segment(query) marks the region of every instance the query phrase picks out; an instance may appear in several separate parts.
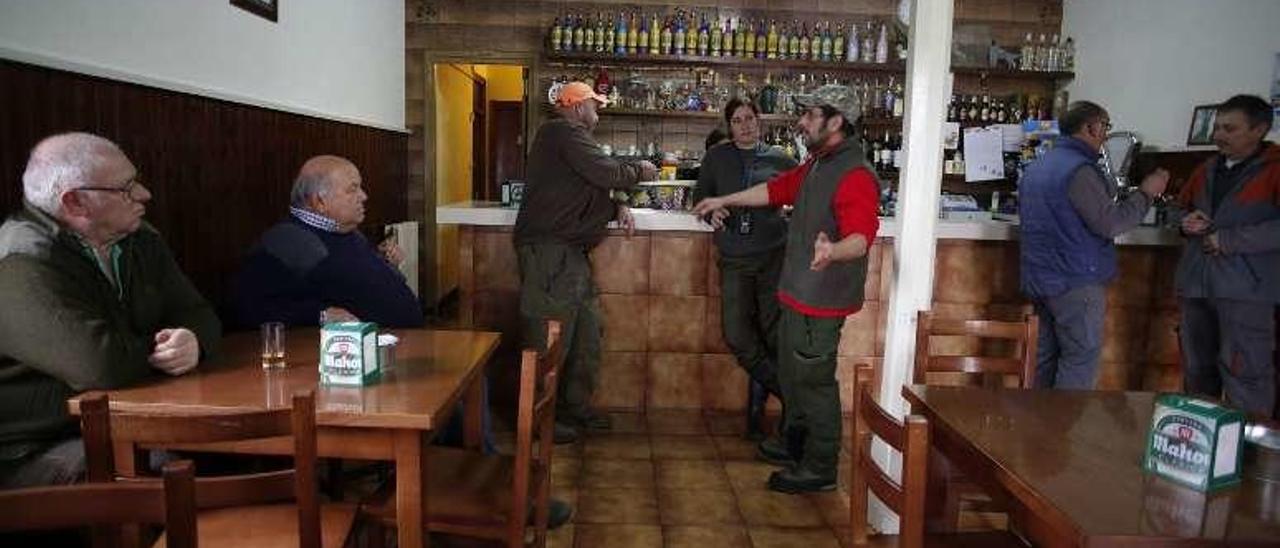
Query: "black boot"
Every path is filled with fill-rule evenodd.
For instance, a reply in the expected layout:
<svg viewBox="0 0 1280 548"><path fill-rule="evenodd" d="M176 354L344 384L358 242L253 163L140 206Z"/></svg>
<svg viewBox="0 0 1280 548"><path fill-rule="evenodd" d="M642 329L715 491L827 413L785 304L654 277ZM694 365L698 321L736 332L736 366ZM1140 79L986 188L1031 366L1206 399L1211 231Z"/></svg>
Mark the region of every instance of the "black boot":
<svg viewBox="0 0 1280 548"><path fill-rule="evenodd" d="M768 394L764 386L757 382L751 381L748 388L748 399L746 413L746 438L753 441L763 440L765 436L764 427L764 417Z"/></svg>

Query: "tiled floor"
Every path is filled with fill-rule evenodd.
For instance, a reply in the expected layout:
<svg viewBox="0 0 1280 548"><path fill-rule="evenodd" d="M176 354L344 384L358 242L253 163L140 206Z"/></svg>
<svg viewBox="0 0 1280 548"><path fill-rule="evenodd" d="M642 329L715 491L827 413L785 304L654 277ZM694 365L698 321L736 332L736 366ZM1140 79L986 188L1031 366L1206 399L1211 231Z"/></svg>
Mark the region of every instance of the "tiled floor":
<svg viewBox="0 0 1280 548"><path fill-rule="evenodd" d="M741 438L743 418L736 415L702 415L696 412L658 411L647 414L613 414L614 428L611 433L590 435L575 445L557 446L553 464L552 495L575 506L573 522L551 533L548 546L559 548L716 548L782 548L839 548L848 531L848 505L839 493L793 496L768 491L764 485L774 467L754 460L754 444Z"/></svg>

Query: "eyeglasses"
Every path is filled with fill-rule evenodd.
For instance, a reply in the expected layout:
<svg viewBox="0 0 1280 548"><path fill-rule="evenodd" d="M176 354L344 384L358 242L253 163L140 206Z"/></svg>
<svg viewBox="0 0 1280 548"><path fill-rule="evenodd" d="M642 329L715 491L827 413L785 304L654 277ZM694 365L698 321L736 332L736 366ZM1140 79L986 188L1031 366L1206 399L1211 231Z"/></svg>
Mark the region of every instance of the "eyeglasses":
<svg viewBox="0 0 1280 548"><path fill-rule="evenodd" d="M116 187L94 186L86 186L77 188L74 190L81 190L118 193L127 200L132 201L136 201L138 197L138 190L144 188L140 179L136 176L127 182L122 186Z"/></svg>

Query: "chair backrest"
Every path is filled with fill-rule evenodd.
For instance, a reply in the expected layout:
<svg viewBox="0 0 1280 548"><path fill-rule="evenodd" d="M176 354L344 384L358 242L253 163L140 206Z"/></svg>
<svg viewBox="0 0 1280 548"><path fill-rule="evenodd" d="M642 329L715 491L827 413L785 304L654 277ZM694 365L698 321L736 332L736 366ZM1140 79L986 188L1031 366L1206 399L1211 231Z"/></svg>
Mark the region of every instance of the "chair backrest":
<svg viewBox="0 0 1280 548"><path fill-rule="evenodd" d="M1033 314L1025 315L1022 322L983 320L944 320L935 318L931 311L920 311L918 317L913 382L917 384L926 384L927 373L960 373L980 375L1016 376L1020 387L1029 388L1034 385L1036 348L1038 329L1038 317ZM935 336L957 336L1011 341L1014 347L1012 356L976 356L932 355L930 351L930 339Z"/></svg>
<svg viewBox="0 0 1280 548"><path fill-rule="evenodd" d="M876 402L871 381L872 371L870 365L860 364L855 368L854 399L855 423L853 443L850 510L854 545L866 545L868 533L867 514L868 490L900 517L899 546L906 548L923 547L925 497L929 435L927 419L912 415L899 422ZM898 483L876 463L870 454L871 443L874 435L902 454L902 480Z"/></svg>
<svg viewBox="0 0 1280 548"><path fill-rule="evenodd" d="M560 322L549 319L546 330L547 347L543 349L525 349L522 353L518 404L511 512L511 520L507 525L507 546L524 546L528 504L531 489L535 517L534 546L545 545L549 498L551 461L554 433L554 417L559 371L564 352Z"/></svg>
<svg viewBox="0 0 1280 548"><path fill-rule="evenodd" d="M0 491L0 531L43 530L83 526L120 525L132 523L164 524L168 535L168 546L179 548L194 548L197 544L194 468L190 461L176 461L165 464L160 481L154 479L116 483L93 483L65 486L30 488Z"/></svg>
<svg viewBox="0 0 1280 548"><path fill-rule="evenodd" d="M295 501L297 506L300 547L320 547L320 517L316 473L317 451L314 392L306 391L294 394L291 408L256 411L215 411L199 414L169 414L110 411L106 394L96 393L83 397L80 403L89 481L110 481L117 477L112 447L124 444L130 446L147 445L156 446L197 444L248 440L292 436L294 468L287 470L196 479L196 506L200 509L220 508L283 501Z"/></svg>

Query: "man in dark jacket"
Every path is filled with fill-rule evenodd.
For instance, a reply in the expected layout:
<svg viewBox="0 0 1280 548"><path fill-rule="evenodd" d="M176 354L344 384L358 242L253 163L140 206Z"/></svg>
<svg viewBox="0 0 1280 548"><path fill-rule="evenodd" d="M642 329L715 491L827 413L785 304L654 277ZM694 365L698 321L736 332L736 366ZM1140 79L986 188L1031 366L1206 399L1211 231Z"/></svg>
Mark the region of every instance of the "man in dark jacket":
<svg viewBox="0 0 1280 548"><path fill-rule="evenodd" d="M781 439L768 439L759 446L760 458L787 467L772 474L767 484L771 490L792 493L835 490L842 423L836 356L841 329L847 317L861 310L868 263L867 253L878 231L879 181L865 163L865 158L854 132L861 108L854 92L845 85L824 85L811 94L795 96L794 100L803 111L797 126L806 134L806 146L813 152L809 161L764 183L726 196L707 198L695 205L694 214L711 216L713 225L720 225L730 216L726 208L795 205L787 235L777 298L783 306L779 330L778 375L783 395L786 429ZM799 454L792 448L798 444L804 448Z"/></svg>
<svg viewBox="0 0 1280 548"><path fill-rule="evenodd" d="M1196 169L1176 199L1184 213L1180 228L1187 239L1175 276L1182 314L1180 333L1186 391L1217 398L1224 392L1230 403L1257 417L1272 414L1276 400L1275 367L1275 307L1280 301L1280 147L1262 140L1272 127L1272 109L1261 97L1243 95L1234 97L1218 107L1212 135L1220 153Z"/></svg>
<svg viewBox="0 0 1280 548"><path fill-rule="evenodd" d="M317 325L322 310L331 321L356 320L374 322L383 327L421 327L424 322L423 310L417 298L393 264L398 254L378 250L356 230L363 219L366 198L359 170L345 158L325 155L309 159L300 169L292 190L289 217L269 229L249 254L233 284L232 299L239 324L254 327L265 321L281 321L289 325Z"/></svg>
<svg viewBox="0 0 1280 548"><path fill-rule="evenodd" d="M141 219L151 195L139 179L136 168L116 145L96 135L72 133L48 137L32 150L24 175L24 208L0 225L0 328L0 488L72 483L84 473L84 451L75 421L68 415L66 400L81 391L127 386L160 372L176 376L192 370L217 347L222 329L212 308L180 270L159 234Z"/></svg>
<svg viewBox="0 0 1280 548"><path fill-rule="evenodd" d="M545 340L545 318L561 320L564 340L568 343L560 381L556 415L556 441L563 443L576 439L578 427L609 429L608 416L592 414L588 408L599 368L602 328L598 303L588 253L606 237L606 224L616 219L626 230L634 230L634 222L626 208L611 201L610 190L630 188L641 181L654 179L658 170L649 161L621 162L606 155L590 135L599 120L596 109L608 100L580 81L561 86L555 103L560 116L543 124L531 145L525 193L513 232L521 276L520 308L529 345L542 346Z"/></svg>
<svg viewBox="0 0 1280 548"><path fill-rule="evenodd" d="M1085 101L1073 103L1060 121L1062 135L1049 153L1029 166L1019 186L1021 289L1031 299L1040 318L1035 385L1042 388L1094 389L1101 348L1105 309L1105 285L1117 272L1114 237L1137 226L1155 199L1164 192L1169 176L1164 170L1158 170L1142 181L1140 190L1116 201L1117 189L1102 173L1096 161L1111 125L1107 112L1095 103Z"/></svg>

